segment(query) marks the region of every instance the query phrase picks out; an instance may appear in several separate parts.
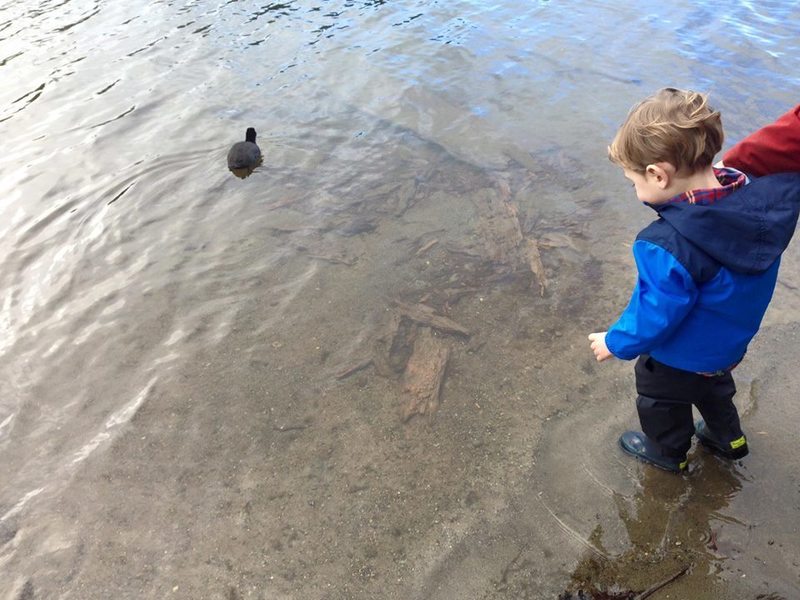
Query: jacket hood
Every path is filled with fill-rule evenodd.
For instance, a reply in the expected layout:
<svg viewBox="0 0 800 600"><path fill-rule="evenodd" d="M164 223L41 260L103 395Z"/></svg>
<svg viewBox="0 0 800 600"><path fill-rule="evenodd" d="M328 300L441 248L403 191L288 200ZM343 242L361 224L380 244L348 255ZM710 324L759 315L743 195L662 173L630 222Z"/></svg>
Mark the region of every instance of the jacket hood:
<svg viewBox="0 0 800 600"><path fill-rule="evenodd" d="M657 205L649 205L655 210L681 234L729 270L749 274L759 273L767 270L786 248L793 235L800 211L800 173L788 173L760 177L712 204L692 204L685 202Z"/></svg>

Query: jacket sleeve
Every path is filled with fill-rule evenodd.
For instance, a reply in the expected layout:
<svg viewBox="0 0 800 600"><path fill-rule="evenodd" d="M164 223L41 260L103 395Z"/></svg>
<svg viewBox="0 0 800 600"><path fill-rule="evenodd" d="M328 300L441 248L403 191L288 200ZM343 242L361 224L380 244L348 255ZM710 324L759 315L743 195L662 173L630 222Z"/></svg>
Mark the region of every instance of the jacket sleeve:
<svg viewBox="0 0 800 600"><path fill-rule="evenodd" d="M638 271L638 279L627 308L607 332L605 341L610 352L620 359L629 360L652 350L671 335L692 308L698 297L698 289L690 274L677 260L674 256L659 246L649 241L637 240L632 247Z"/></svg>
<svg viewBox="0 0 800 600"><path fill-rule="evenodd" d="M769 174L800 171L800 103L774 122L756 131L738 143L726 153L723 158L724 164L757 177Z"/></svg>

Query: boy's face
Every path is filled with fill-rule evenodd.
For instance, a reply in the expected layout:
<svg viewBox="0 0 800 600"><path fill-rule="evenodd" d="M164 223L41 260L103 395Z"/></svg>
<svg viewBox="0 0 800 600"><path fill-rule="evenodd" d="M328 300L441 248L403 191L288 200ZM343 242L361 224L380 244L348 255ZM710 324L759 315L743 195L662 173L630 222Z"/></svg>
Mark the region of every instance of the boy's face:
<svg viewBox="0 0 800 600"><path fill-rule="evenodd" d="M624 176L632 182L639 200L651 204L663 204L673 196L672 192L667 191L668 183L663 176L660 169L652 169L649 167L643 174L623 167Z"/></svg>

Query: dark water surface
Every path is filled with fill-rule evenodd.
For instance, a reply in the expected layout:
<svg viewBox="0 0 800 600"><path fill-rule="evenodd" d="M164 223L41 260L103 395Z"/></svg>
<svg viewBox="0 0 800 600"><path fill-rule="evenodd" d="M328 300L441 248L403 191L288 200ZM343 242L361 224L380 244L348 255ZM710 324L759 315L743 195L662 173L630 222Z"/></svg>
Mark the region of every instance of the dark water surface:
<svg viewBox="0 0 800 600"><path fill-rule="evenodd" d="M740 399L755 455L731 466L696 452L692 475L679 479L629 463L614 446L619 431L635 424L629 364L594 365L584 336L607 326L626 302L633 275L629 241L650 216L605 157L605 147L631 104L666 84L709 91L733 141L799 102L800 9L795 2L384 2L95 2L72 0L37 2L0 3L0 389L0 598L554 598L567 589L642 590L689 564L693 569L664 592L687 598L792 598L800 596L800 482L796 446L796 337L800 320L800 251L789 249L774 304L750 359L740 370ZM431 367L422 339L446 358L439 406L416 404L409 364ZM228 174L224 156L250 125L257 129L265 163L245 180Z"/></svg>

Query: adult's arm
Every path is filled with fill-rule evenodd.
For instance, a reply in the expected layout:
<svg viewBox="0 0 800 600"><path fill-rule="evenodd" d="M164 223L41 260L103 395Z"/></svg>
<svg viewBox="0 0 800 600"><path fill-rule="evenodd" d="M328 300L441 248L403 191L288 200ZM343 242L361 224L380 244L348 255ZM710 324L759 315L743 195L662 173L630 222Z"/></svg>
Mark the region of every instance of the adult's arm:
<svg viewBox="0 0 800 600"><path fill-rule="evenodd" d="M773 123L767 125L746 137L729 150L723 157L724 165L738 169L756 177L773 173L790 172L800 172L800 103L797 106L783 115Z"/></svg>

